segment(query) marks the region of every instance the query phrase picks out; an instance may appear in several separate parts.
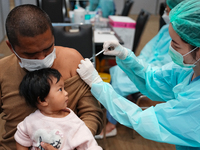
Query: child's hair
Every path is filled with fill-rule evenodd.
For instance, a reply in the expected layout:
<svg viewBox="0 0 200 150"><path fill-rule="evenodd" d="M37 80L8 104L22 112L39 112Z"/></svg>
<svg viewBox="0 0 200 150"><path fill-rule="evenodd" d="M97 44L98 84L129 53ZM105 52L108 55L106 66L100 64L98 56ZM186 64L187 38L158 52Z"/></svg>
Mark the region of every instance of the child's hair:
<svg viewBox="0 0 200 150"><path fill-rule="evenodd" d="M49 68L44 68L46 69L35 70L37 71L28 72L24 77L21 83L20 82L19 91L20 95L24 97L27 104L33 107L37 108L38 101L38 97L41 101L44 101L44 99L48 94L50 90L50 84L52 83L52 79L54 76L57 80L58 83L59 79L60 81L61 75L58 70Z"/></svg>

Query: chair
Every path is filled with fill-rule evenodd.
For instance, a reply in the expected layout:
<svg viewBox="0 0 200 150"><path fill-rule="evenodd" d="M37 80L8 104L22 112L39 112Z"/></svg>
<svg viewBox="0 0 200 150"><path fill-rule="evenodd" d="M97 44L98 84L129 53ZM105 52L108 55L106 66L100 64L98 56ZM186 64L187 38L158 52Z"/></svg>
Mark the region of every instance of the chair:
<svg viewBox="0 0 200 150"><path fill-rule="evenodd" d="M126 0L124 4L124 6L122 11L121 16L128 16L132 7L132 6L134 2L133 0Z"/></svg>
<svg viewBox="0 0 200 150"><path fill-rule="evenodd" d="M137 18L136 24L136 28L134 38L133 46L132 50L135 54L136 48L137 48L141 38L141 36L144 30L146 24L150 15L151 14L146 11L142 9L141 10Z"/></svg>
<svg viewBox="0 0 200 150"><path fill-rule="evenodd" d="M159 22L159 31L162 27L162 26L166 24L162 17L162 15L163 15L165 10L166 4L167 3L163 2L161 3L160 4L159 13L160 17Z"/></svg>
<svg viewBox="0 0 200 150"><path fill-rule="evenodd" d="M93 49L94 45L93 40L93 34L92 25L90 24L86 25L79 25L79 31L77 32L69 32L65 30L65 27L61 26L53 26L54 29L55 45L67 47L73 48L80 52L81 55L85 58L89 58L93 56Z"/></svg>
<svg viewBox="0 0 200 150"><path fill-rule="evenodd" d="M65 22L69 23L70 21L69 14L69 10L70 6L69 5L69 1L67 0L37 0L37 6L44 10L49 16L51 20L51 22L56 23L60 23Z"/></svg>

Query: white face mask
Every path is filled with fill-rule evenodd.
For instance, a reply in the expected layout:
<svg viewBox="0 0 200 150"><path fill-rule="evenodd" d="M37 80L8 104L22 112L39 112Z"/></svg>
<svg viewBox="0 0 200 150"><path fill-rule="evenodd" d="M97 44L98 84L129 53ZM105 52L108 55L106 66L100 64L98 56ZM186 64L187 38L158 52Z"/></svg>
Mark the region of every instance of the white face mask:
<svg viewBox="0 0 200 150"><path fill-rule="evenodd" d="M164 11L164 15L163 13L162 17L166 24L169 24L170 22L169 16L168 16L166 11Z"/></svg>
<svg viewBox="0 0 200 150"><path fill-rule="evenodd" d="M56 57L56 49L54 48L52 52L43 59L42 60L38 59L27 59L19 57L17 53L16 53L14 49L13 50L16 55L21 61L20 63L19 61L19 63L22 69L23 68L24 68L29 71L33 71L45 68L50 68L53 64L54 61Z"/></svg>

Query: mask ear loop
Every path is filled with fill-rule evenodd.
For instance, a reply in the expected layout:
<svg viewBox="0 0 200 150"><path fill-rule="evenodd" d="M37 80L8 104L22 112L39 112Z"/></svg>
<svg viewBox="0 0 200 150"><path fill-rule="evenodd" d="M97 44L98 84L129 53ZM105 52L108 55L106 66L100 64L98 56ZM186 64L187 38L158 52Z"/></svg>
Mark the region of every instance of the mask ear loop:
<svg viewBox="0 0 200 150"><path fill-rule="evenodd" d="M193 64L194 66L200 59L200 58Z"/></svg>
<svg viewBox="0 0 200 150"><path fill-rule="evenodd" d="M13 50L13 51L17 57L21 60L21 58L16 52L12 45L11 46Z"/></svg>
<svg viewBox="0 0 200 150"><path fill-rule="evenodd" d="M199 47L195 47L194 49L183 55L183 57L197 49Z"/></svg>
<svg viewBox="0 0 200 150"><path fill-rule="evenodd" d="M194 66L200 59L200 58L193 64Z"/></svg>

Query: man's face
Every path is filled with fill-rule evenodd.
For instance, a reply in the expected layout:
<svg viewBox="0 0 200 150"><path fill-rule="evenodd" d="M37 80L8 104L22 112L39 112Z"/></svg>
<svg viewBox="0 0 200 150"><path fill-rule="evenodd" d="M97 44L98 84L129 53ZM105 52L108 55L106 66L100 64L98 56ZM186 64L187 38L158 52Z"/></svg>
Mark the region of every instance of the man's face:
<svg viewBox="0 0 200 150"><path fill-rule="evenodd" d="M18 57L29 59L43 59L49 54L53 51L54 47L54 37L50 29L50 27L47 31L42 34L38 35L34 37L30 37L18 36L19 46L16 45L14 51L20 56Z"/></svg>

